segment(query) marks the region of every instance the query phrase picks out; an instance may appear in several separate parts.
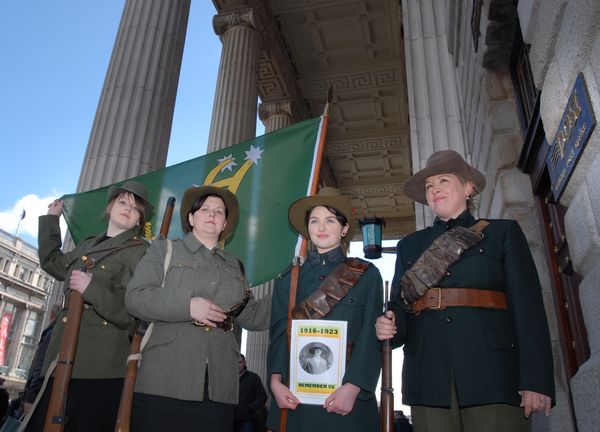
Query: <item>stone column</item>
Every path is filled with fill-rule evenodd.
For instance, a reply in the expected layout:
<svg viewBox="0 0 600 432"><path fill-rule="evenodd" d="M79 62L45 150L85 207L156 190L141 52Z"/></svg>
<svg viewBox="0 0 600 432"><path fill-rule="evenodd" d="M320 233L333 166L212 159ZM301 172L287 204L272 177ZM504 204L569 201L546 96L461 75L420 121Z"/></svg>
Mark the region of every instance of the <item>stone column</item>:
<svg viewBox="0 0 600 432"><path fill-rule="evenodd" d="M267 351L269 340L269 330L258 332L248 332L247 338L246 353L248 369L258 374L265 385L267 385L266 378L266 363ZM265 126L265 134L288 126L292 123L291 106L291 102L272 102L270 103L261 103L259 107L259 117ZM257 299L272 294L274 285L274 280L262 284L253 288L254 294Z"/></svg>
<svg viewBox="0 0 600 432"><path fill-rule="evenodd" d="M447 46L445 3L435 0L402 0L403 20L405 39L406 64L411 136L412 164L414 173L424 167L429 156L435 151L451 149L470 159L465 153L466 146L461 118L453 64ZM433 222L433 214L421 204L415 204L417 230L423 228Z"/></svg>
<svg viewBox="0 0 600 432"><path fill-rule="evenodd" d="M216 151L255 137L258 94L258 71L260 51L262 40L260 32L262 28L258 14L254 9L245 9L217 15L213 19L213 28L222 41L223 45L214 101L208 144L208 152Z"/></svg>
<svg viewBox="0 0 600 432"><path fill-rule="evenodd" d="M84 191L164 167L166 159L190 6L190 0L175 1L167 0L127 0L125 6L88 144L77 190Z"/></svg>
<svg viewBox="0 0 600 432"><path fill-rule="evenodd" d="M168 0L127 0L124 9L92 128L77 188L79 193L164 167L166 160L191 0L172 1ZM64 286L60 282L54 286L47 305L54 305L58 300ZM62 250L70 250L73 244L68 234Z"/></svg>

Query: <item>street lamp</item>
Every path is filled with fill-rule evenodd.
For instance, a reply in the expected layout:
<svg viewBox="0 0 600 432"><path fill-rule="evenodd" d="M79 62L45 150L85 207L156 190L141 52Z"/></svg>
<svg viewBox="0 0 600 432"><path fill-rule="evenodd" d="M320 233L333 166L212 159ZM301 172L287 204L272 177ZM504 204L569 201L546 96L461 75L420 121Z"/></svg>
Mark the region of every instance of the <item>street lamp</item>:
<svg viewBox="0 0 600 432"><path fill-rule="evenodd" d="M382 247L382 227L385 226L385 219L374 216L372 217L366 217L362 220L359 221L361 227L363 242L363 250L365 258L370 259L376 259L381 258L381 253L396 253L396 247Z"/></svg>

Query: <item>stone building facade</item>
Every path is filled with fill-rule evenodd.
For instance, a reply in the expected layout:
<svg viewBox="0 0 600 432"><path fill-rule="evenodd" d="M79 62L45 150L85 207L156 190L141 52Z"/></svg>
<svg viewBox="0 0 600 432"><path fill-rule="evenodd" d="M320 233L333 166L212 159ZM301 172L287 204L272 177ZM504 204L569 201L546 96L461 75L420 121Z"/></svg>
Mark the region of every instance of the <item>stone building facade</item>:
<svg viewBox="0 0 600 432"><path fill-rule="evenodd" d="M40 335L46 324L47 297L52 290L55 280L41 269L36 248L24 242L19 238L0 229L0 377L5 378L5 386L9 392L11 397L16 397L24 386Z"/></svg>

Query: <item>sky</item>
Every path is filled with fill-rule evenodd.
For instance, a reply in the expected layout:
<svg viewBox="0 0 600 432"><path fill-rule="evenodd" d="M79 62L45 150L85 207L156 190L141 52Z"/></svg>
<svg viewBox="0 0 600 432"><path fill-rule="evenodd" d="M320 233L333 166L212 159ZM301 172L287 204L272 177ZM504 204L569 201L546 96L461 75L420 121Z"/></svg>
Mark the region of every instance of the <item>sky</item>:
<svg viewBox="0 0 600 432"><path fill-rule="evenodd" d="M0 228L12 235L16 233L26 242L37 247L38 215L46 214L48 203L64 194L75 192L96 110L125 2L121 0L58 0L54 1L12 0L0 2L0 150L2 156L0 172ZM212 107L222 44L211 26L215 10L211 0L192 1L184 50L167 161L168 166L206 154ZM395 257L390 254L374 262L380 270L384 279L391 282ZM396 367L394 382L398 402L400 368ZM353 244L351 254L362 257L361 244ZM257 134L264 134L264 128L258 123ZM400 349L393 355L396 363L400 357ZM19 220L24 209L26 213L24 220ZM63 221L62 232L67 232ZM393 241L383 245L392 246Z"/></svg>
<svg viewBox="0 0 600 432"><path fill-rule="evenodd" d="M46 1L21 0L0 2L0 51L2 55L0 71L0 144L2 159L0 174L0 228L15 235L23 209L27 214L19 226L18 236L36 247L38 215L46 213L48 203L66 193L75 192L96 110L124 6L124 0L68 0ZM211 1L192 1L172 129L167 166L205 154L222 44L211 26L215 10Z"/></svg>

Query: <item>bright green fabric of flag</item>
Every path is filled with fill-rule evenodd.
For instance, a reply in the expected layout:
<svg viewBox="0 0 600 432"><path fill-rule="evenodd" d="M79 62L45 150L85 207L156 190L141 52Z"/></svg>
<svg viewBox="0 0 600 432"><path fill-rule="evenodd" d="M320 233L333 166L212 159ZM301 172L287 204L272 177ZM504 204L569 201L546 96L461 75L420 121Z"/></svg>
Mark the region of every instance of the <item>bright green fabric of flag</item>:
<svg viewBox="0 0 600 432"><path fill-rule="evenodd" d="M286 267L294 256L294 250L298 237L289 224L287 216L288 207L293 201L307 195L318 143L321 119L315 118L298 123L291 126L191 160L133 178L146 186L155 209L151 222L151 236L158 235L166 203L170 195L177 199L168 238L180 238L184 235L180 225L179 207L183 193L188 187L212 184L227 187L236 194L240 205L240 218L234 234L225 245L225 249L243 261L248 279L253 286L270 280ZM106 220L101 217L106 208L108 186L96 190L64 196L64 215L75 244L90 236L106 232Z"/></svg>

